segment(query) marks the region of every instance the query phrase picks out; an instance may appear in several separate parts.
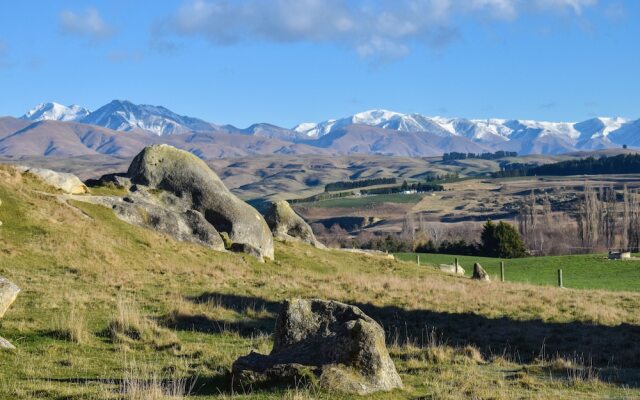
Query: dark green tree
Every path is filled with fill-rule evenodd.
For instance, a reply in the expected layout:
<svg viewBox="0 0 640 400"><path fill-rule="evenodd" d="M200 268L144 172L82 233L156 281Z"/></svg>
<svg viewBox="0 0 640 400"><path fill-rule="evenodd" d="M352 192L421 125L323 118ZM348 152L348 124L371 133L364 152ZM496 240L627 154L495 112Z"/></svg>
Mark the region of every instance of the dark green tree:
<svg viewBox="0 0 640 400"><path fill-rule="evenodd" d="M483 228L481 236L482 250L485 255L493 257L506 258L518 258L526 256L526 249L518 231L511 225L502 221L496 225L491 221L487 221Z"/></svg>

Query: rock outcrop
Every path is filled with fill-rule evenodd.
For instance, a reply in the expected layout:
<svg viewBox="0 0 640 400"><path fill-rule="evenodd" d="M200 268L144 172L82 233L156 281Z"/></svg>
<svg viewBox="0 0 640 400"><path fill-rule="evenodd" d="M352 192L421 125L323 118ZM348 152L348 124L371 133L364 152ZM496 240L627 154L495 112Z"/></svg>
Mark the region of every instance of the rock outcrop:
<svg viewBox="0 0 640 400"><path fill-rule="evenodd" d="M321 300L303 300L299 299L285 302L276 322L273 351L267 356L253 352L236 360L232 367L233 373L241 379L255 379L261 377L268 379L284 379L307 376L310 372L318 378L320 385L328 389L363 395L379 391L388 391L402 387L402 382L386 349L384 332L382 327L356 307L338 302Z"/></svg>
<svg viewBox="0 0 640 400"><path fill-rule="evenodd" d="M198 212L220 233L225 232L233 244L233 248L263 257L274 259L273 237L263 217L252 207L232 194L214 172L198 157L188 152L166 145L155 145L146 148L134 158L128 170L128 176L134 185L131 190L135 190L137 184L153 189L159 189L174 194L182 203L184 207Z"/></svg>
<svg viewBox="0 0 640 400"><path fill-rule="evenodd" d="M20 289L14 284L5 278L0 277L0 319L2 318L8 309L15 300L20 291ZM5 339L0 336L0 349L12 349L15 347Z"/></svg>
<svg viewBox="0 0 640 400"><path fill-rule="evenodd" d="M68 173L64 173L42 168L18 167L16 168L22 173L29 173L41 179L46 184L67 194L83 194L88 192L88 190L84 183L75 175Z"/></svg>
<svg viewBox="0 0 640 400"><path fill-rule="evenodd" d="M310 226L292 209L287 201L281 200L273 203L265 216L265 219L274 236L282 240L299 240L319 248L324 248L325 246L317 240Z"/></svg>
<svg viewBox="0 0 640 400"><path fill-rule="evenodd" d="M490 281L490 278L488 274L482 267L479 263L474 263L473 270L472 279L477 280L486 281Z"/></svg>

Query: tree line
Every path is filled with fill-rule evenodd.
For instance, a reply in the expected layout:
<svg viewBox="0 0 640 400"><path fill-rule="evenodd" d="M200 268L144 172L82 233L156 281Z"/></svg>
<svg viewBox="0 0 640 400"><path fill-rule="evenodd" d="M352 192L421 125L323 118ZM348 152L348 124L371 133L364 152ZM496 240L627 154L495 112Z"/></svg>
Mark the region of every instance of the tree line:
<svg viewBox="0 0 640 400"><path fill-rule="evenodd" d="M396 178L370 178L372 179L367 179L352 181L342 181L330 183L325 185L325 192L339 191L378 185L394 184L397 182Z"/></svg>
<svg viewBox="0 0 640 400"><path fill-rule="evenodd" d="M496 224L489 220L484 225L478 242L467 242L463 239L455 241L444 241L437 245L430 239L426 241L416 243L411 240L403 240L400 236L390 234L383 238L374 238L357 246L363 249L386 251L391 253L406 252L429 253L494 257L503 258L516 258L525 257L527 253L524 243L516 228L505 222L501 221Z"/></svg>
<svg viewBox="0 0 640 400"><path fill-rule="evenodd" d="M504 151L500 150L492 153L491 152L479 153L469 153L455 152L443 153L443 161L461 160L468 159L478 159L493 160L508 157L517 157L518 153L516 152Z"/></svg>
<svg viewBox="0 0 640 400"><path fill-rule="evenodd" d="M501 167L501 171L493 174L494 177L512 177L525 176L548 175L555 176L578 175L615 174L640 173L640 154L621 154L621 155L597 158L591 157L580 159L563 161L555 163L537 166L522 164L508 164Z"/></svg>

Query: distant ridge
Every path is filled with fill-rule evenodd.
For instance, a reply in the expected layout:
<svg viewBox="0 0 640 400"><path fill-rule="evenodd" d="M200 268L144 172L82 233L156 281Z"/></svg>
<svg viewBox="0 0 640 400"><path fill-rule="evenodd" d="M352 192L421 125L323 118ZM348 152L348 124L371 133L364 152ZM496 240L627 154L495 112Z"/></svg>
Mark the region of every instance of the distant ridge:
<svg viewBox="0 0 640 400"><path fill-rule="evenodd" d="M163 142L181 141L171 136L194 135L186 141L211 143L213 137L223 135L243 136L238 143L248 143L247 137L254 137L249 154L266 154L270 151L291 154L301 151L307 155L309 150L334 154L352 154L356 153L407 156L433 156L448 152L516 151L520 154L557 154L585 150L596 150L621 147L625 145L640 147L640 120L604 117L578 122L553 122L526 120L489 119L483 120L459 118L430 117L419 114L407 114L381 109L366 111L342 118L323 121L302 123L290 129L266 123L257 123L243 129L228 125L219 125L196 118L177 114L162 106L140 105L124 100L114 100L92 112L79 105L66 106L53 102L40 104L23 115L20 119L32 121L58 121L97 126L115 131L157 136ZM210 148L219 157L234 151L230 149L218 151ZM206 151L196 147L193 151L204 157L209 156Z"/></svg>

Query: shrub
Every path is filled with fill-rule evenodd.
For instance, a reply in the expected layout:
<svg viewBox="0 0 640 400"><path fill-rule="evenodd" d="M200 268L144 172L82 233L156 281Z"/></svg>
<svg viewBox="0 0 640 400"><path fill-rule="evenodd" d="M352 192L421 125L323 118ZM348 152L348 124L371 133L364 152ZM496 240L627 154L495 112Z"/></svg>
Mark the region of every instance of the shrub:
<svg viewBox="0 0 640 400"><path fill-rule="evenodd" d="M520 258L526 256L526 250L521 237L517 230L509 224L501 221L496 225L491 221L487 221L483 228L481 236L482 247L482 251L486 256L504 258Z"/></svg>

